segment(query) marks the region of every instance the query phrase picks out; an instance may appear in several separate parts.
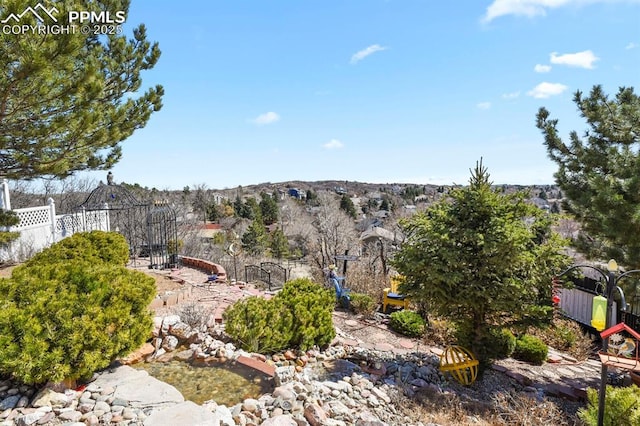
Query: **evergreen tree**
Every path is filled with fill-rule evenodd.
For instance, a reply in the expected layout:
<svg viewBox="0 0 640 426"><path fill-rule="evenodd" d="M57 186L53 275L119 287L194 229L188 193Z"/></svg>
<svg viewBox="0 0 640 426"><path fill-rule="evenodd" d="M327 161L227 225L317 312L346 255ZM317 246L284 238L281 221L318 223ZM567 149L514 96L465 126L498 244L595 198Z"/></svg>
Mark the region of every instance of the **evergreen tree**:
<svg viewBox="0 0 640 426"><path fill-rule="evenodd" d="M452 189L449 195L450 200L443 200L433 205L427 211L400 222L407 239L392 261L393 265L405 278L400 290L416 301L430 307L430 313L453 319L459 331L459 343L470 348L485 366L490 357L492 326L526 325L550 319L551 307L551 277L567 263L566 258L561 253L562 241L551 229L551 217L527 202L523 192L506 195L492 190L487 171L480 162L472 173L469 187Z"/></svg>
<svg viewBox="0 0 640 426"><path fill-rule="evenodd" d="M383 197L383 198L380 205L380 210L389 211L390 209L389 202L387 197Z"/></svg>
<svg viewBox="0 0 640 426"><path fill-rule="evenodd" d="M601 259L615 258L620 263L633 268L640 268L640 215L638 211L640 199L640 96L635 94L633 88L620 88L614 99L609 99L600 86L594 86L586 98L581 91L576 92L573 100L589 128L581 137L576 130L569 133L569 140L566 144L559 135L557 128L558 120L549 118L550 114L545 108L540 108L537 117L537 126L542 132L549 157L559 166L554 178L566 196L562 208L573 216L582 224L582 234L577 242L578 248L586 254Z"/></svg>
<svg viewBox="0 0 640 426"><path fill-rule="evenodd" d="M278 206L276 200L270 195L264 192L260 193L261 199L259 206L263 220L265 225L270 225L278 221Z"/></svg>
<svg viewBox="0 0 640 426"><path fill-rule="evenodd" d="M269 247L271 254L274 258L281 259L287 257L289 250L289 246L287 238L282 230L279 228L273 231L269 236Z"/></svg>
<svg viewBox="0 0 640 426"><path fill-rule="evenodd" d="M133 30L133 36L129 41L127 35L84 35L80 31L50 35L27 32L18 35L0 32L0 112L0 176L12 179L29 179L45 176L65 177L78 170L109 169L122 157L120 144L136 130L146 125L152 113L160 109L163 88L159 85L142 92L141 71L153 68L161 55L157 43L147 42L145 25L140 25ZM70 0L55 3L57 24L67 26L69 11L102 12L128 11L129 0L108 0L94 1ZM3 16L22 13L32 2L24 0L9 0L2 3ZM20 25L38 25L35 15L28 13L21 16Z"/></svg>
<svg viewBox="0 0 640 426"><path fill-rule="evenodd" d="M267 239L268 237L265 226L260 218L255 218L241 237L242 246L244 251L251 255L257 256L263 254L267 244Z"/></svg>
<svg viewBox="0 0 640 426"><path fill-rule="evenodd" d="M352 201L347 194L343 194L340 201L340 208L346 212L351 218L355 219L357 215L356 211L355 206Z"/></svg>

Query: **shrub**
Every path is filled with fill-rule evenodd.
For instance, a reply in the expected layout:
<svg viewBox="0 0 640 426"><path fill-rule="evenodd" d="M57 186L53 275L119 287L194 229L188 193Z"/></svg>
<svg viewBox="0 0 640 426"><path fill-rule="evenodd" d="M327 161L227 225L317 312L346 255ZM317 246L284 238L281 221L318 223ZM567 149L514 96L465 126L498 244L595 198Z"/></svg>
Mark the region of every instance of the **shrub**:
<svg viewBox="0 0 640 426"><path fill-rule="evenodd" d="M335 303L335 297L332 291L325 289L306 278L287 282L281 292L271 299L251 298L238 302L226 310L222 318L226 321L225 332L247 351L270 353L287 348L299 348L305 351L315 345L323 347L329 344L336 335L333 327L332 314Z"/></svg>
<svg viewBox="0 0 640 426"><path fill-rule="evenodd" d="M490 332L490 340L489 344L490 352L490 359L501 359L509 357L514 353L516 346L516 338L512 332L508 329L503 328L501 329L492 329Z"/></svg>
<svg viewBox="0 0 640 426"><path fill-rule="evenodd" d="M269 300L256 297L251 297L235 303L222 314L225 322L225 332L245 350L251 352L270 353L279 351L288 347L292 334L293 316L281 301L275 299Z"/></svg>
<svg viewBox="0 0 640 426"><path fill-rule="evenodd" d="M587 360L593 351L593 343L592 339L588 334L584 333L579 324L575 321L563 318L554 318L550 327L531 329L529 332L539 338L548 345L557 349L567 352L572 356L579 360Z"/></svg>
<svg viewBox="0 0 640 426"><path fill-rule="evenodd" d="M412 337L417 337L424 334L426 325L425 320L418 314L412 311L404 310L393 312L390 316L390 327L395 331L401 334Z"/></svg>
<svg viewBox="0 0 640 426"><path fill-rule="evenodd" d="M353 311L357 314L361 314L365 316L371 316L376 308L376 304L372 297L366 294L362 293L350 293L350 305Z"/></svg>
<svg viewBox="0 0 640 426"><path fill-rule="evenodd" d="M273 299L282 301L292 314L294 319L293 326L293 335L289 345L306 350L316 345L320 347L327 346L335 336L332 315L335 304L335 297L334 293L306 278L299 278L286 283L283 288Z"/></svg>
<svg viewBox="0 0 640 426"><path fill-rule="evenodd" d="M86 232L78 233L64 239L36 255L26 262L24 266L29 266L56 263L57 262L73 261L77 262L82 261L92 264L104 263L125 266L129 258L129 248L125 238L121 234L113 232L97 231Z"/></svg>
<svg viewBox="0 0 640 426"><path fill-rule="evenodd" d="M56 382L90 377L95 371L106 367L118 357L123 356L136 349L149 337L152 327L151 314L148 307L155 293L155 280L144 273L113 265L60 262L55 264L48 264L39 265L31 264L15 269L10 279L0 280L0 372L11 375L26 384L38 384L50 381Z"/></svg>
<svg viewBox="0 0 640 426"><path fill-rule="evenodd" d="M191 327L199 330L203 328L208 322L209 318L211 314L211 310L200 305L196 303L189 303L184 305L183 305L178 313L180 317L181 321L187 324Z"/></svg>
<svg viewBox="0 0 640 426"><path fill-rule="evenodd" d="M528 334L524 334L516 340L516 346L513 354L513 358L523 361L539 365L543 364L546 361L548 353L548 348L546 344L536 337Z"/></svg>
<svg viewBox="0 0 640 426"><path fill-rule="evenodd" d="M606 386L606 392L604 418L603 424L607 426L631 426L640 424L640 392L640 388L635 385L627 387L618 387ZM578 416L586 425L591 426L597 425L598 411L598 390L590 388L587 391L588 405L578 411Z"/></svg>

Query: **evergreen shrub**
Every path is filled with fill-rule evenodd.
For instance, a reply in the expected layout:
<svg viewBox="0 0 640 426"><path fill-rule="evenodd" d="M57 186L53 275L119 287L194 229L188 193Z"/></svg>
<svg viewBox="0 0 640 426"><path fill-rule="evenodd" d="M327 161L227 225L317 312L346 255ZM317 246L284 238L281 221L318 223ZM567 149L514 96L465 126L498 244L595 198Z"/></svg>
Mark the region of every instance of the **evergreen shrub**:
<svg viewBox="0 0 640 426"><path fill-rule="evenodd" d="M353 311L357 314L361 314L365 316L371 316L376 308L376 304L372 297L367 294L361 293L349 293L350 301L350 306Z"/></svg>
<svg viewBox="0 0 640 426"><path fill-rule="evenodd" d="M514 353L516 346L516 342L517 340L514 334L508 329L503 328L499 329L490 329L490 339L488 347L490 348L489 359L501 359L509 357Z"/></svg>
<svg viewBox="0 0 640 426"><path fill-rule="evenodd" d="M80 262L86 262L91 264L104 263L123 266L127 264L129 257L129 248L125 237L119 233L94 230L94 231L78 233L66 238L37 254L28 261L23 266L29 266L46 264L69 261Z"/></svg>
<svg viewBox="0 0 640 426"><path fill-rule="evenodd" d="M306 350L314 346L327 346L335 336L332 318L332 314L335 303L333 292L305 278L288 281L279 293L273 299L251 298L237 302L226 310L223 316L225 323L225 332L245 350L256 352L271 353L287 348L297 348Z"/></svg>
<svg viewBox="0 0 640 426"><path fill-rule="evenodd" d="M89 378L95 371L106 367L118 357L123 356L136 349L149 337L152 329L152 319L148 306L155 294L155 279L141 272L129 270L123 266L100 263L93 265L82 262L60 262L38 265L30 263L14 270L11 278L0 280L0 373L10 375L26 384L36 384L66 380ZM42 259L47 259L48 248L40 254ZM53 253L59 253L60 247L52 247Z"/></svg>
<svg viewBox="0 0 640 426"><path fill-rule="evenodd" d="M305 350L315 346L323 347L329 345L335 336L332 315L335 304L335 296L333 291L326 289L307 278L299 278L286 283L283 288L274 298L282 302L292 314L294 319L293 326L293 335L289 346Z"/></svg>
<svg viewBox="0 0 640 426"><path fill-rule="evenodd" d="M603 424L606 426L631 426L640 425L640 387L633 385L626 387L615 387L607 385L606 390L605 406ZM598 410L599 394L597 389L589 388L587 392L588 405L582 408L578 412L578 417L588 426L596 426L598 423Z"/></svg>
<svg viewBox="0 0 640 426"><path fill-rule="evenodd" d="M293 316L280 300L273 299L269 300L259 297L249 297L235 303L222 314L225 322L225 332L243 349L250 352L263 353L270 353L279 351L288 347L292 334Z"/></svg>
<svg viewBox="0 0 640 426"><path fill-rule="evenodd" d="M536 337L529 334L525 334L516 339L516 346L513 354L513 358L523 361L539 365L541 365L546 361L548 354L548 346L543 341Z"/></svg>
<svg viewBox="0 0 640 426"><path fill-rule="evenodd" d="M417 313L409 310L401 310L392 313L390 316L389 326L395 331L401 334L412 337L417 337L421 336L425 333L426 323L424 319Z"/></svg>

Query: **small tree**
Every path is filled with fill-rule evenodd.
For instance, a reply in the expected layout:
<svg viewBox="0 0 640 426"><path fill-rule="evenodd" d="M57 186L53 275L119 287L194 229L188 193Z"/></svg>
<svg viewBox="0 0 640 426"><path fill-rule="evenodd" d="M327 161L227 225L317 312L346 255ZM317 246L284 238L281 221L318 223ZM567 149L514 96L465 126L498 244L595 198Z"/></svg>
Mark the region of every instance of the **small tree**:
<svg viewBox="0 0 640 426"><path fill-rule="evenodd" d="M551 319L551 276L568 262L561 253L562 241L551 229L551 218L539 209L527 203L523 193L504 195L492 189L488 173L480 161L472 173L469 187L452 190L449 194L451 201L440 201L427 210L401 222L407 240L391 262L405 278L401 291L416 300L430 306L434 314L449 318L457 323L461 344L468 345L485 366L489 359L488 349L492 326L526 325Z"/></svg>
<svg viewBox="0 0 640 426"><path fill-rule="evenodd" d="M272 256L278 259L282 259L288 255L289 251L287 238L282 230L278 228L273 231L269 236L269 248Z"/></svg>
<svg viewBox="0 0 640 426"><path fill-rule="evenodd" d="M259 205L260 211L265 225L270 225L278 221L278 205L275 198L265 192L260 193L261 199Z"/></svg>
<svg viewBox="0 0 640 426"><path fill-rule="evenodd" d="M353 202L350 197L349 198L347 194L343 194L340 201L340 208L348 214L351 218L355 219L357 215L355 206Z"/></svg>
<svg viewBox="0 0 640 426"><path fill-rule="evenodd" d="M252 255L259 255L263 253L267 245L268 237L265 227L260 218L255 218L241 238L243 250Z"/></svg>

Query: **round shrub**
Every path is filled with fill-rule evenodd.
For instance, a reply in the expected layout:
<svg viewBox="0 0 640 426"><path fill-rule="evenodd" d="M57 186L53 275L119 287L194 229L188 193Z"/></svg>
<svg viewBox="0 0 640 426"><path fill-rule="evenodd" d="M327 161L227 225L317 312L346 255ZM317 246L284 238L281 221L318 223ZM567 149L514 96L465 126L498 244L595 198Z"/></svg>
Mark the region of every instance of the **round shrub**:
<svg viewBox="0 0 640 426"><path fill-rule="evenodd" d="M538 338L528 334L524 334L516 340L516 346L513 354L513 358L523 361L539 365L543 364L546 360L548 355L548 346Z"/></svg>
<svg viewBox="0 0 640 426"><path fill-rule="evenodd" d="M299 278L286 283L281 291L273 299L282 302L292 314L294 319L293 323L292 336L290 343L291 347L299 348L303 350L309 349L315 345L322 347L327 346L335 336L332 315L335 304L335 296L333 291L326 289L307 278Z"/></svg>
<svg viewBox="0 0 640 426"><path fill-rule="evenodd" d="M225 322L225 332L243 349L250 352L267 353L276 352L287 348L292 337L293 316L280 300L268 300L257 297L251 297L237 302L223 312L223 318Z"/></svg>
<svg viewBox="0 0 640 426"><path fill-rule="evenodd" d="M424 334L426 325L425 320L416 312L405 310L393 312L390 316L390 320L389 324L392 329L401 334L412 337L418 337Z"/></svg>
<svg viewBox="0 0 640 426"><path fill-rule="evenodd" d="M350 293L350 306L353 311L357 314L361 314L367 316L372 315L376 308L376 304L372 297L366 294L362 293Z"/></svg>
<svg viewBox="0 0 640 426"><path fill-rule="evenodd" d="M118 357L126 355L140 346L150 335L152 328L152 318L148 306L155 294L155 280L144 273L113 265L60 262L55 264L33 265L14 269L11 279L0 280L0 373L11 375L25 384L39 384L49 381L56 382L90 377L95 371L106 367Z"/></svg>
<svg viewBox="0 0 640 426"><path fill-rule="evenodd" d="M491 349L489 354L491 359L501 359L509 357L514 353L516 346L516 338L510 330L504 328L500 329L492 329L490 332L490 340L489 344Z"/></svg>
<svg viewBox="0 0 640 426"><path fill-rule="evenodd" d="M101 231L94 231L77 233L58 242L41 252L37 254L28 261L22 266L38 265L69 261L84 261L92 264L103 263L124 266L127 264L129 257L129 248L126 240L124 236L118 233Z"/></svg>

